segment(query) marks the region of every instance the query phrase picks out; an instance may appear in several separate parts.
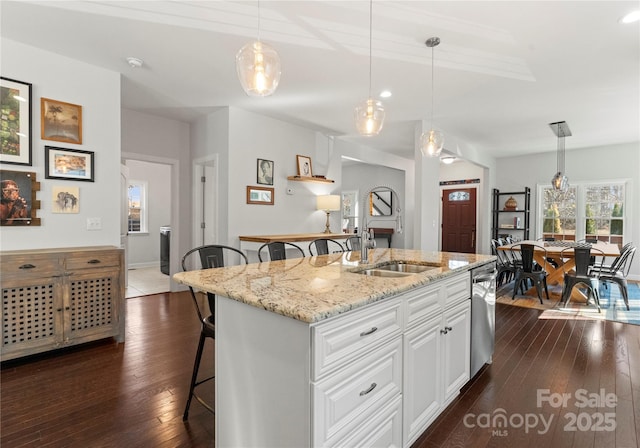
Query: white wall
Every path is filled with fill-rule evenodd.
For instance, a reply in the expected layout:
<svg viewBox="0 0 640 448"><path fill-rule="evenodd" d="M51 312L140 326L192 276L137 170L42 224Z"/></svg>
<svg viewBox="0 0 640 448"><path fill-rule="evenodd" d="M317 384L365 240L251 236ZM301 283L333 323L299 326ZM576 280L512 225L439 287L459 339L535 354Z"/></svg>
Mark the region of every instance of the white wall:
<svg viewBox="0 0 640 448"><path fill-rule="evenodd" d="M636 143L631 143L604 147L579 149L566 151L566 173L570 182L604 181L622 179L627 179L631 180L631 186L627 192L627 225L630 232L626 242L631 241L638 245L640 241L640 172L640 145ZM545 153L498 159L496 169L496 188L505 191L521 190L526 186L531 187L531 238L538 236L536 225L537 184L549 185L552 177L556 171L556 151ZM640 279L640 256L636 255L631 272L634 279ZM566 146L570 146L569 140Z"/></svg>
<svg viewBox="0 0 640 448"><path fill-rule="evenodd" d="M129 234L128 241L128 268L141 267L160 266L160 226L171 224L171 192L172 186L170 165L133 160L127 160L126 165L129 169L129 180L142 180L147 182L147 232L139 234Z"/></svg>
<svg viewBox="0 0 640 448"><path fill-rule="evenodd" d="M120 74L3 38L0 43L3 76L32 84L32 124L33 166L2 165L3 170L35 172L41 187L36 199L42 203L37 215L41 220L41 227L4 227L0 228L2 250L17 250L62 247L75 247L99 245L120 246ZM40 102L41 96L82 106L82 128L83 141L82 145L43 140L40 137ZM45 179L44 164L44 145L95 152L95 182L83 182L63 180ZM52 186L79 186L79 214L52 214ZM88 231L86 225L87 218L100 218L102 230Z"/></svg>

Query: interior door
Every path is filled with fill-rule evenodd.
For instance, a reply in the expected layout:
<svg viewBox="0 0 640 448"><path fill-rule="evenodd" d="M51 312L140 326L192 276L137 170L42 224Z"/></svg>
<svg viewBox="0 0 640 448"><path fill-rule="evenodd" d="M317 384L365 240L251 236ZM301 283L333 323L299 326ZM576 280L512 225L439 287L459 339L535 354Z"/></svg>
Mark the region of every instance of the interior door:
<svg viewBox="0 0 640 448"><path fill-rule="evenodd" d="M442 251L449 252L472 253L476 252L476 188L471 188L467 189L443 190L442 207Z"/></svg>
<svg viewBox="0 0 640 448"><path fill-rule="evenodd" d="M121 176L120 180L121 196L120 228L120 245L121 249L124 249L124 282L126 288L128 285L128 214L129 210L128 203L128 188L129 168L125 165L121 163Z"/></svg>

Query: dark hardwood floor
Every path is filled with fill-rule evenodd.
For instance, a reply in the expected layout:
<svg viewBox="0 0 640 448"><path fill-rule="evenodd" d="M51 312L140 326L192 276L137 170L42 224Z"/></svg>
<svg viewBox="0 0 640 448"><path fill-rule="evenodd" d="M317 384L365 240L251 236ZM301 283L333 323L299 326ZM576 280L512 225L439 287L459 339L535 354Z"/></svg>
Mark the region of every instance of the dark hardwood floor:
<svg viewBox="0 0 640 448"><path fill-rule="evenodd" d="M1 370L0 407L0 444L3 448L32 447L209 447L214 445L214 417L194 401L188 424L181 421L199 332L192 304L187 292L155 295L127 300L127 339L125 344L103 341L44 356L4 363ZM496 346L493 364L484 368L415 444L413 448L456 447L637 447L640 442L640 327L616 323L579 320L538 320L540 311L498 304ZM582 388L589 393L616 394L617 406L611 407L590 403L584 408L576 407L583 402L575 397ZM570 394L566 407L537 406L538 389ZM528 431L519 426L519 416L532 420L534 415L552 421L547 432L540 421ZM602 429L608 426L604 415L614 413L616 426L614 431L581 430L591 423ZM485 425L484 415L491 417L505 415L508 423L501 427ZM213 369L213 350L210 344L203 362L203 376ZM575 422L577 431L565 430L570 412L583 415Z"/></svg>

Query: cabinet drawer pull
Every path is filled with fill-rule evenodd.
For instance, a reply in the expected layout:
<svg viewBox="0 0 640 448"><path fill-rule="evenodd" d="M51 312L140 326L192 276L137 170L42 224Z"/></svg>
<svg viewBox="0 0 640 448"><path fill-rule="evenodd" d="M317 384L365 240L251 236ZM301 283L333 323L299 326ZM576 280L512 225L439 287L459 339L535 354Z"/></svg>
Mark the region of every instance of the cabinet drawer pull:
<svg viewBox="0 0 640 448"><path fill-rule="evenodd" d="M370 387L367 390L361 391L359 395L362 396L366 395L373 391L377 386L377 384L376 383L372 383Z"/></svg>
<svg viewBox="0 0 640 448"><path fill-rule="evenodd" d="M101 263L101 260L97 259L93 259L86 262L89 264L97 264Z"/></svg>
<svg viewBox="0 0 640 448"><path fill-rule="evenodd" d="M445 334L445 335L449 332L445 329L441 330L440 331L441 334Z"/></svg>
<svg viewBox="0 0 640 448"><path fill-rule="evenodd" d="M363 337L371 334L375 332L378 328L374 326L374 327L371 328L371 329L360 333L360 336Z"/></svg>
<svg viewBox="0 0 640 448"><path fill-rule="evenodd" d="M452 327L445 327L445 330L450 331L452 331Z"/></svg>
<svg viewBox="0 0 640 448"><path fill-rule="evenodd" d="M20 266L19 265L19 269L31 269L36 268L36 266L28 263Z"/></svg>

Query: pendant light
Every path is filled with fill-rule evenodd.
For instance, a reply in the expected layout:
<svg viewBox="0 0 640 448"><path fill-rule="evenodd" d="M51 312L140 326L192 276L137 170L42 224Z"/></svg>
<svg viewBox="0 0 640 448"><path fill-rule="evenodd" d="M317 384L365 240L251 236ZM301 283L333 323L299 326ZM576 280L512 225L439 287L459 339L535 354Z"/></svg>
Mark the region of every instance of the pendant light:
<svg viewBox="0 0 640 448"><path fill-rule="evenodd" d="M373 136L378 134L381 130L383 126L385 115L384 109L381 102L373 99L371 94L372 74L372 4L373 0L370 0L370 28L369 51L369 96L367 100L359 104L355 109L354 114L356 126L358 133L364 136Z"/></svg>
<svg viewBox="0 0 640 448"><path fill-rule="evenodd" d="M440 37L430 37L425 43L427 47L431 48L432 54L432 59L431 66L432 70L431 97L431 127L430 131L422 133L420 140L420 146L423 156L439 157L443 149L444 143L444 135L439 131L433 128L434 105L434 47L440 44Z"/></svg>
<svg viewBox="0 0 640 448"><path fill-rule="evenodd" d="M560 122L550 123L549 125L554 133L558 137L557 152L557 171L551 180L551 183L554 190L564 192L568 189L569 185L568 179L565 173L565 149L564 138L572 135L570 129L565 121Z"/></svg>
<svg viewBox="0 0 640 448"><path fill-rule="evenodd" d="M250 96L255 96L264 97L273 94L279 84L281 73L281 65L279 56L275 49L269 45L261 41L260 36L260 4L258 1L258 39L243 46L236 55L236 64L237 74L244 91Z"/></svg>

